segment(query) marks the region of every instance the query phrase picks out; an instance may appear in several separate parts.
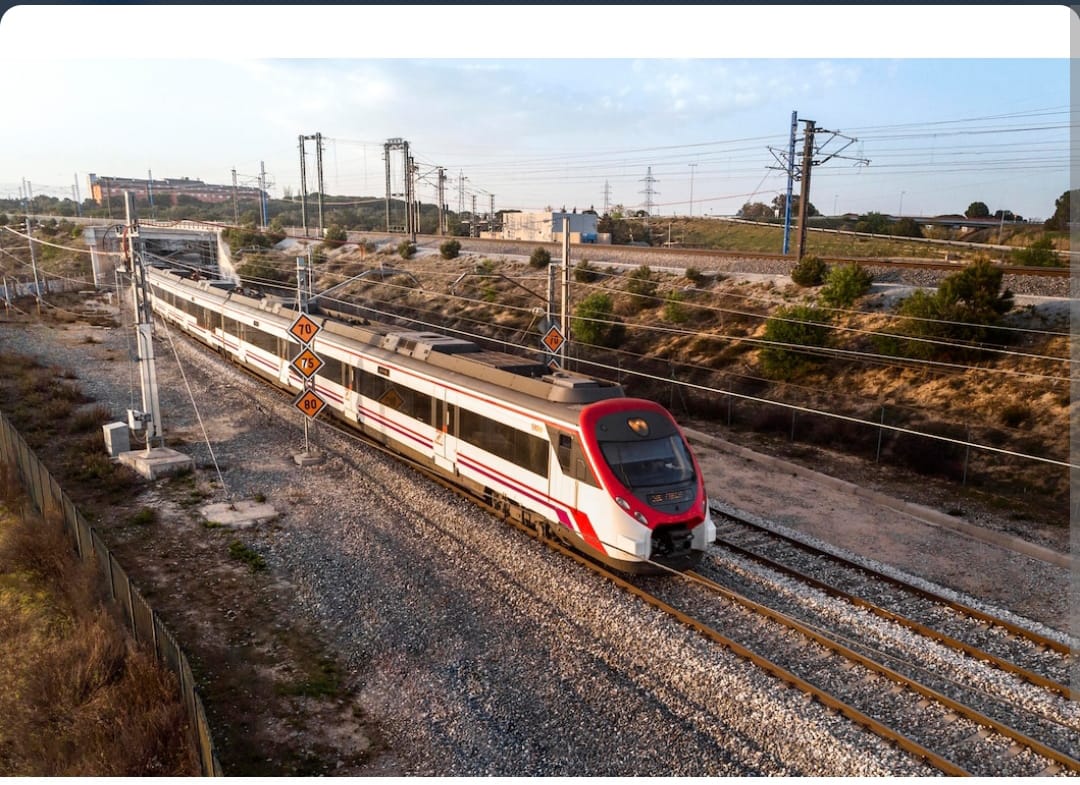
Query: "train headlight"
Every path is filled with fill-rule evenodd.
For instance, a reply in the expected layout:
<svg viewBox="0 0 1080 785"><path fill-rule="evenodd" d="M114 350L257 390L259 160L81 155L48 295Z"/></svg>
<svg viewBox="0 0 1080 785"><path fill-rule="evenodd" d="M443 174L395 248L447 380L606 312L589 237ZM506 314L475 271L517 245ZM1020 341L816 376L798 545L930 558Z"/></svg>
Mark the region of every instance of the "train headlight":
<svg viewBox="0 0 1080 785"><path fill-rule="evenodd" d="M646 517L641 513L637 511L633 511L632 515L638 522L644 525L648 526L648 521Z"/></svg>
<svg viewBox="0 0 1080 785"><path fill-rule="evenodd" d="M616 496L615 499L618 505L626 511L629 512L631 508L628 502L620 496Z"/></svg>

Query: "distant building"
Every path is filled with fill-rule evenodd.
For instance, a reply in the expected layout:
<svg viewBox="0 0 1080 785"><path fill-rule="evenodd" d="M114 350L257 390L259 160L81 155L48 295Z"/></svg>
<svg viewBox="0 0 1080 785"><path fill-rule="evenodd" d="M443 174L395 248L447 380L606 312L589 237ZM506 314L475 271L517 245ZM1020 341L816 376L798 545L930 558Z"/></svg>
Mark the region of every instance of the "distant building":
<svg viewBox="0 0 1080 785"><path fill-rule="evenodd" d="M502 230L492 234L499 239L522 240L541 242L562 242L564 219L569 219L570 238L572 243L587 243L610 242L610 235L600 235L597 231L598 216L594 213L585 213L555 211L551 212L508 212L503 214Z"/></svg>
<svg viewBox="0 0 1080 785"><path fill-rule="evenodd" d="M104 204L106 198L121 197L125 191L132 191L136 197L159 204L176 205L178 196L187 196L203 202L218 203L232 200L235 196L239 200L259 200L262 194L259 188L209 184L188 178L153 180L103 176L90 173L88 177L91 197L99 204Z"/></svg>

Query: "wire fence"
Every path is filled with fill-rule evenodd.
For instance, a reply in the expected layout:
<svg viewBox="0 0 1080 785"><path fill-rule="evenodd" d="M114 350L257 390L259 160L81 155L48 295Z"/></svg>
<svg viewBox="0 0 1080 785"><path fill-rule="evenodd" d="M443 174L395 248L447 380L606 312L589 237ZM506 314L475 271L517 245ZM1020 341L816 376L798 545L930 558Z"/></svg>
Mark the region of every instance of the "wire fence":
<svg viewBox="0 0 1080 785"><path fill-rule="evenodd" d="M159 660L177 675L193 738L197 745L202 776L222 776L221 766L216 755L207 719L188 658L170 631L147 602L94 528L89 524L4 414L0 412L0 460L16 468L22 484L44 521L62 521L84 563L96 563L109 588L111 598L118 608L127 627L135 639L153 650Z"/></svg>

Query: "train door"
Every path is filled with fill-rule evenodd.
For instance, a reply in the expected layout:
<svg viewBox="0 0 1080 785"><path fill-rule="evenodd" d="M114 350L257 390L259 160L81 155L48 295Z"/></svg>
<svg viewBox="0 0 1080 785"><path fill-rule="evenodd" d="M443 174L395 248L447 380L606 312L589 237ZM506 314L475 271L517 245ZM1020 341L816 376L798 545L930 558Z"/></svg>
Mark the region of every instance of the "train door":
<svg viewBox="0 0 1080 785"><path fill-rule="evenodd" d="M456 464L457 426L457 406L450 403L445 399L445 389L433 397L433 422L436 431L434 451L434 460L439 467L450 472L454 472Z"/></svg>

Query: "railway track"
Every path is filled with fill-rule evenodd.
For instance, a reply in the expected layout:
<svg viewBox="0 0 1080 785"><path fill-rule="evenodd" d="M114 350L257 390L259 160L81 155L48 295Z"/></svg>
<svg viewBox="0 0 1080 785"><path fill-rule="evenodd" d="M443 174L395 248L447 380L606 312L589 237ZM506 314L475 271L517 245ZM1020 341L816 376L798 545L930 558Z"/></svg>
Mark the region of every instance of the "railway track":
<svg viewBox="0 0 1080 785"><path fill-rule="evenodd" d="M997 693L987 673L997 668L971 660L962 674L941 673L934 660L948 660L938 637L886 635L881 628L892 620L876 619L877 626L864 623L832 623L844 602L830 597L826 603L804 599L817 589L790 576L778 577L767 568L746 569L717 552L709 557L700 572L680 577L628 580L570 550L552 538L507 521L703 635L932 766L950 775L1028 776L1080 770L1080 720L1062 695L1028 684L1026 693L1010 686L1003 696ZM498 510L414 465L419 472L505 520ZM333 426L334 430L402 458L350 430Z"/></svg>
<svg viewBox="0 0 1080 785"><path fill-rule="evenodd" d="M795 257L781 254L710 249L599 245L575 245L572 254L596 262L634 261L635 257L647 255L653 260L669 258L672 267L685 266L687 260L713 260L717 262L731 262L746 260L795 264ZM956 262L899 258L877 258L838 256L821 256L824 261L831 264L847 264L858 263L862 266L952 273L962 269L964 265ZM535 248L542 246L553 250L555 255L562 253L558 243L541 243L525 241L472 238L459 238L465 248L472 248L480 250L508 248L517 253L528 254ZM1000 265L1004 274L1056 278L1067 278L1070 274L1070 267L1037 267L1013 265ZM435 235L418 235L418 241L437 243L446 238Z"/></svg>
<svg viewBox="0 0 1080 785"><path fill-rule="evenodd" d="M941 673L924 650L937 644L949 649L951 643L933 630L911 636L903 646L884 638L878 630L861 631L828 622L837 615L834 604L808 616L789 602L778 602L776 578L752 574L744 578L722 566L723 557L712 556L698 572L659 578L625 578L560 543L506 518L500 511L418 467L428 477L459 495L464 495L494 515L596 573L711 640L948 775L1003 776L1045 776L1064 772L1080 772L1080 717L1068 701L1064 684L1031 686L1036 693L999 695L985 675L988 666L1002 667L969 651L967 672ZM1011 672L1026 681L1038 681L1038 677L1019 668ZM1048 640L1047 649L1068 652L1055 641Z"/></svg>
<svg viewBox="0 0 1080 785"><path fill-rule="evenodd" d="M993 664L1001 670L1066 698L1075 697L1068 684L1073 661L1069 646L1058 639L1029 629L961 602L767 528L758 523L731 513L713 511L718 531L716 543L725 550L758 563L868 611L979 660Z"/></svg>

